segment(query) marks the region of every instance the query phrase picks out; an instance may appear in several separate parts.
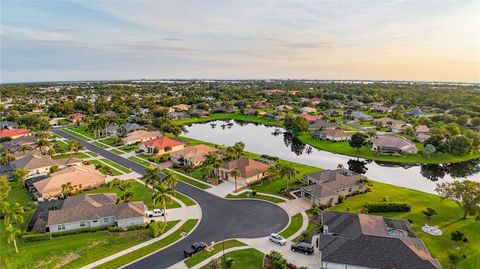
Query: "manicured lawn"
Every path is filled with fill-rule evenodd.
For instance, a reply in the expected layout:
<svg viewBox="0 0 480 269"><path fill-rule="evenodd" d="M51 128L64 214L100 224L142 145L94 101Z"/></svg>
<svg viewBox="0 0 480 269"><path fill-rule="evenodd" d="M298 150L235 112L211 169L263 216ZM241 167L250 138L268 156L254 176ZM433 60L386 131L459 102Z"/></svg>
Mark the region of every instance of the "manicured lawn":
<svg viewBox="0 0 480 269"><path fill-rule="evenodd" d="M368 147L363 147L358 151L350 146L347 142L335 142L323 140L319 140L312 138L309 134L304 134L297 137L304 143L309 144L314 147L323 150L340 154L374 160L391 162L414 163L440 163L459 162L477 158L480 158L480 150L473 151L471 154L460 156L448 153L433 153L428 160L426 155L422 153L416 154L409 154L405 156L391 156L383 154L377 154ZM418 144L417 144L419 151L423 151L423 146Z"/></svg>
<svg viewBox="0 0 480 269"><path fill-rule="evenodd" d="M128 180L132 186L127 190L133 193L132 201L143 201L146 206L151 209L158 207L153 205L152 198L152 190L144 185L134 180ZM121 196L124 192L117 187L109 189L108 187L101 187L96 189L84 192L85 193L112 193L112 192L117 194L117 196ZM173 200L167 206L167 208L179 208L180 204Z"/></svg>
<svg viewBox="0 0 480 269"><path fill-rule="evenodd" d="M124 146L119 148L121 150L127 152L129 152L139 149L139 144L137 143L138 144L133 144Z"/></svg>
<svg viewBox="0 0 480 269"><path fill-rule="evenodd" d="M68 142L66 141L62 141L58 140L53 143L55 149L57 153L63 153L67 151L68 151Z"/></svg>
<svg viewBox="0 0 480 269"><path fill-rule="evenodd" d="M75 137L79 138L83 140L88 141L92 140L91 138L80 135L67 128L64 128L61 130Z"/></svg>
<svg viewBox="0 0 480 269"><path fill-rule="evenodd" d="M226 249L241 246L245 246L245 244L237 240L226 240L228 241L216 243L213 247L213 251L202 251L185 260L184 262L187 266L188 268L192 267L201 262L221 251L222 251L224 247Z"/></svg>
<svg viewBox="0 0 480 269"><path fill-rule="evenodd" d="M136 157L152 162L157 163L157 164L161 162L162 159L167 158L166 160L168 160L168 156L165 157L161 156L151 155L143 153L136 155Z"/></svg>
<svg viewBox="0 0 480 269"><path fill-rule="evenodd" d="M149 162L135 156L132 156L127 158L143 166L148 167L153 164Z"/></svg>
<svg viewBox="0 0 480 269"><path fill-rule="evenodd" d="M91 143L99 147L104 149L109 148L109 146L95 141Z"/></svg>
<svg viewBox="0 0 480 269"><path fill-rule="evenodd" d="M295 233L300 229L303 223L303 218L301 214L299 213L291 217L291 219L290 223L287 228L285 228L281 233L280 231L280 235L287 239Z"/></svg>
<svg viewBox="0 0 480 269"><path fill-rule="evenodd" d="M161 249L181 239L183 232L188 233L194 228L198 221L197 219L190 219L185 222L180 228L168 236L154 243L129 253L111 261L103 264L96 267L95 268L107 269L112 268L117 268L142 257L153 252Z"/></svg>
<svg viewBox="0 0 480 269"><path fill-rule="evenodd" d="M81 125L77 127L71 127L67 128L70 129L76 132L88 137L92 139L96 139L96 138L93 133L94 132L89 131L87 125Z"/></svg>
<svg viewBox="0 0 480 269"><path fill-rule="evenodd" d="M64 153L66 154L61 154L52 156L52 159L57 160L61 159L70 158L72 157L72 154L70 153ZM80 159L90 158L92 156L90 156L85 153L81 152L78 152L73 154L73 157Z"/></svg>
<svg viewBox="0 0 480 269"><path fill-rule="evenodd" d="M112 166L125 173L130 173L131 171L131 170L110 160L108 159L102 159L102 161Z"/></svg>
<svg viewBox="0 0 480 269"><path fill-rule="evenodd" d="M178 179L184 182L192 185L197 187L201 189L207 189L211 187L207 185L195 180L193 180L182 175L180 175L175 173L175 175L177 175Z"/></svg>
<svg viewBox="0 0 480 269"><path fill-rule="evenodd" d="M278 203L285 202L285 201L279 198L277 198L265 195L259 194L252 196L252 192L243 192L242 194L236 195L229 194L224 198L234 198L232 199L244 198L257 199L269 201L274 203Z"/></svg>
<svg viewBox="0 0 480 269"><path fill-rule="evenodd" d="M180 200L187 206L197 205L196 204L196 202L192 199L184 195L177 191L175 191L175 198L179 199Z"/></svg>
<svg viewBox="0 0 480 269"><path fill-rule="evenodd" d="M103 143L111 146L115 146L120 140L119 137L115 136L110 137L106 138L99 140L99 141Z"/></svg>
<svg viewBox="0 0 480 269"><path fill-rule="evenodd" d="M126 153L121 151L120 150L114 149L113 149L111 151L112 153L120 155Z"/></svg>
<svg viewBox="0 0 480 269"><path fill-rule="evenodd" d="M475 221L471 215L467 220L461 220L462 212L460 208L451 200L441 200L438 196L414 190L403 188L381 183L370 181L373 185L373 191L368 193L347 198L345 202L332 208L331 211L340 211L359 212L362 206L368 202L381 202L384 196L388 197L390 202L398 202L410 204L412 208L411 212L393 213L389 213L377 214L387 217L394 218L407 219L413 221L413 225L418 237L422 238L427 246L432 256L438 258L445 269L449 267L448 258L448 252L464 253L467 257L457 268L473 269L480 268L480 221ZM431 225L437 225L443 231L443 235L436 237L427 234L420 230L424 223ZM450 236L452 232L457 230L462 231L468 239L470 243L456 242L452 241ZM432 208L439 214L433 216L431 220L426 220L422 212L428 207ZM454 245L460 246L461 250L456 250L451 247Z"/></svg>
<svg viewBox="0 0 480 269"><path fill-rule="evenodd" d="M205 122L219 120L230 119L243 121L248 122L261 123L269 125L277 126L282 127L284 123L281 121L269 119L259 116L252 116L244 115L239 113L225 114L219 113L217 114L212 114L208 116L204 117L196 118L189 118L177 120L174 122L177 124L182 124L180 125L188 124Z"/></svg>
<svg viewBox="0 0 480 269"><path fill-rule="evenodd" d="M252 248L248 248L250 249L245 249L233 251L225 254L225 258L232 258L234 261L233 265L230 269L255 269L262 268L263 261L264 257L264 253ZM211 268L208 264L200 268L203 269L209 269ZM221 268L226 268L226 264L225 267Z"/></svg>
<svg viewBox="0 0 480 269"><path fill-rule="evenodd" d="M95 153L90 151L88 151L86 152L85 153L93 157L97 157L99 155Z"/></svg>
<svg viewBox="0 0 480 269"><path fill-rule="evenodd" d="M122 174L122 173L113 168L106 164L97 160L92 160L88 161L90 164L94 164L96 168L96 169L105 174L114 176L118 176ZM105 159L100 159L103 160Z"/></svg>

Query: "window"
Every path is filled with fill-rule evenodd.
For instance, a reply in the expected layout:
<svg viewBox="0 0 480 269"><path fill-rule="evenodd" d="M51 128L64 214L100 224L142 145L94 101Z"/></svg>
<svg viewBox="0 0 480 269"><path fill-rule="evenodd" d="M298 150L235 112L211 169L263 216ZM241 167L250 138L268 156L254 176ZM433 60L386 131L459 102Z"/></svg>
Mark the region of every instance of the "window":
<svg viewBox="0 0 480 269"><path fill-rule="evenodd" d="M97 220L93 220L93 223L97 223L99 221Z"/></svg>
<svg viewBox="0 0 480 269"><path fill-rule="evenodd" d="M61 224L63 225L58 225L57 227L57 231L58 230L60 231L65 230L65 225Z"/></svg>
<svg viewBox="0 0 480 269"><path fill-rule="evenodd" d="M85 227L86 225L84 221L81 221L80 223L80 227Z"/></svg>
<svg viewBox="0 0 480 269"><path fill-rule="evenodd" d="M109 218L103 218L103 222L106 223L110 222L109 221Z"/></svg>

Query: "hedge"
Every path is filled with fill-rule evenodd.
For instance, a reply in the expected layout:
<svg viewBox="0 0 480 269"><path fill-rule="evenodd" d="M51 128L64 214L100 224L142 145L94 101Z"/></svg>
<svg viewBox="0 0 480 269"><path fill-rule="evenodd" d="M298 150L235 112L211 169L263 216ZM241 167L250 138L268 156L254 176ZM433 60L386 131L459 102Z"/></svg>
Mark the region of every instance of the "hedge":
<svg viewBox="0 0 480 269"><path fill-rule="evenodd" d="M382 202L378 203L367 203L363 206L367 211L368 213L387 212L408 212L411 210L411 206L405 203L399 203L385 202Z"/></svg>
<svg viewBox="0 0 480 269"><path fill-rule="evenodd" d="M110 226L112 227L108 227L108 231L111 232L124 232L125 230L123 228L114 226Z"/></svg>
<svg viewBox="0 0 480 269"><path fill-rule="evenodd" d="M93 232L99 231L106 230L111 226L97 226L99 227L82 228L64 231L58 232L54 232L52 233L52 237L57 237L76 234L82 233Z"/></svg>
<svg viewBox="0 0 480 269"><path fill-rule="evenodd" d="M22 238L23 242L27 243L28 242L32 242L49 240L51 238L51 234L49 233L37 234L33 233L31 234L26 234L22 236Z"/></svg>
<svg viewBox="0 0 480 269"><path fill-rule="evenodd" d="M129 231L139 230L143 228L143 225L130 225L132 226L128 226L127 229Z"/></svg>

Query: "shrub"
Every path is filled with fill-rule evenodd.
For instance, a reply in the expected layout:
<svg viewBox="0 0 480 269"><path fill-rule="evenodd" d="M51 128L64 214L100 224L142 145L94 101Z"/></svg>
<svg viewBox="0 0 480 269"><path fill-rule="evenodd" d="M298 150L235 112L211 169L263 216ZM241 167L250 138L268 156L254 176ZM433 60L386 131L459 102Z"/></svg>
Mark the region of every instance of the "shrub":
<svg viewBox="0 0 480 269"><path fill-rule="evenodd" d="M462 241L465 243L468 243L469 241L467 237L464 237Z"/></svg>
<svg viewBox="0 0 480 269"><path fill-rule="evenodd" d="M287 262L285 258L284 258L282 254L276 251L272 251L269 256L270 262L274 269L285 269L287 264Z"/></svg>
<svg viewBox="0 0 480 269"><path fill-rule="evenodd" d="M389 200L388 196L384 196L382 199L383 202L388 202Z"/></svg>
<svg viewBox="0 0 480 269"><path fill-rule="evenodd" d="M108 231L113 232L122 232L126 231L124 229L120 227L118 227L114 226L116 227L111 226L113 227L108 227Z"/></svg>
<svg viewBox="0 0 480 269"><path fill-rule="evenodd" d="M382 202L380 203L366 203L363 207L369 212L367 213L386 212L410 212L411 208L411 206L405 203L396 203Z"/></svg>
<svg viewBox="0 0 480 269"><path fill-rule="evenodd" d="M253 196L254 196L258 193L256 191L252 191L251 194Z"/></svg>
<svg viewBox="0 0 480 269"><path fill-rule="evenodd" d="M345 199L345 196L343 195L339 195L338 199L338 203L343 203Z"/></svg>
<svg viewBox="0 0 480 269"><path fill-rule="evenodd" d="M154 222L149 224L150 233L153 237L157 237L161 235L165 231L166 225L166 223L165 222L157 221L159 222Z"/></svg>
<svg viewBox="0 0 480 269"><path fill-rule="evenodd" d="M235 260L231 257L227 257L229 258L226 258L225 263L227 268L231 268L233 265Z"/></svg>
<svg viewBox="0 0 480 269"><path fill-rule="evenodd" d="M51 239L51 235L50 233L38 234L32 233L34 234L26 234L22 236L22 239L24 243L30 242L43 241Z"/></svg>
<svg viewBox="0 0 480 269"><path fill-rule="evenodd" d="M143 227L143 225L130 225L132 226L128 226L127 229L128 231L132 231L142 229Z"/></svg>
<svg viewBox="0 0 480 269"><path fill-rule="evenodd" d="M451 239L454 241L461 241L464 237L464 233L460 231L456 230L458 231L451 232Z"/></svg>
<svg viewBox="0 0 480 269"><path fill-rule="evenodd" d="M90 232L94 232L98 231L107 230L109 226L97 226L99 227L83 228L82 228L70 230L58 232L55 232L51 233L52 238L53 237L57 237L69 235L84 233Z"/></svg>

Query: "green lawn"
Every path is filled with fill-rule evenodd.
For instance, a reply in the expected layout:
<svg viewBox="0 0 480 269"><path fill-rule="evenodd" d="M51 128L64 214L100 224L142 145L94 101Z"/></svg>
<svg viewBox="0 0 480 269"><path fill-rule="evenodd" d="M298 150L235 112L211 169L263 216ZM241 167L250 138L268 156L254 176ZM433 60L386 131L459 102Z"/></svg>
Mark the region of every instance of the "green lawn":
<svg viewBox="0 0 480 269"><path fill-rule="evenodd" d="M303 222L303 217L300 213L297 214L291 217L291 220L287 228L285 228L281 233L280 231L280 235L287 239L288 238L298 231L302 226Z"/></svg>
<svg viewBox="0 0 480 269"><path fill-rule="evenodd" d="M91 143L103 149L105 149L109 148L109 146L101 143L99 142L94 141L94 142Z"/></svg>
<svg viewBox="0 0 480 269"><path fill-rule="evenodd" d="M211 187L207 185L195 180L193 180L182 175L176 174L175 172L175 174L178 178L180 180L184 182L192 185L197 187L201 189L207 189Z"/></svg>
<svg viewBox="0 0 480 269"><path fill-rule="evenodd" d="M263 264L264 254L256 249L251 248L245 249L233 251L225 254L225 258L232 258L234 261L233 265L230 269L254 269L263 268ZM208 264L200 268L203 269L209 269L211 268Z"/></svg>
<svg viewBox="0 0 480 269"><path fill-rule="evenodd" d="M279 198L269 196L260 194L255 194L257 195L252 196L252 192L243 192L242 194L236 195L229 194L224 198L234 198L232 199L244 198L257 199L269 201L274 203L278 203L285 202L285 201Z"/></svg>
<svg viewBox="0 0 480 269"><path fill-rule="evenodd" d="M63 153L68 151L68 141L62 141L58 140L53 143L55 149L57 153Z"/></svg>
<svg viewBox="0 0 480 269"><path fill-rule="evenodd" d="M180 228L168 236L154 243L134 251L115 259L111 261L95 267L101 269L117 268L142 257L153 252L161 249L181 239L183 232L188 233L194 228L198 221L197 219L190 219L185 222Z"/></svg>
<svg viewBox="0 0 480 269"><path fill-rule="evenodd" d="M259 123L276 126L283 127L283 122L281 121L269 119L259 116L252 116L244 115L239 113L225 114L219 113L217 114L212 114L208 116L204 117L196 118L189 118L177 120L174 122L177 124L182 124L180 125L188 124L206 122L218 120L232 119L241 121Z"/></svg>
<svg viewBox="0 0 480 269"><path fill-rule="evenodd" d="M161 160L165 158L162 156L151 155L143 153L140 154L136 155L136 157L152 162L159 164Z"/></svg>
<svg viewBox="0 0 480 269"><path fill-rule="evenodd" d="M393 156L382 154L378 154L367 147L363 147L358 151L350 146L348 142L335 142L323 140L318 140L313 138L308 134L303 134L297 137L304 143L309 144L314 147L323 150L340 154L374 160L391 162L414 163L442 163L459 162L477 158L480 158L480 150L473 151L471 154L460 156L448 153L433 153L429 160L426 155L422 153L416 154L408 154L405 156L401 156L397 155ZM417 143L417 147L423 152L423 146Z"/></svg>
<svg viewBox="0 0 480 269"><path fill-rule="evenodd" d="M87 125L81 125L77 127L71 127L67 128L70 129L76 132L88 137L92 139L96 139L92 131L88 130L88 129Z"/></svg>
<svg viewBox="0 0 480 269"><path fill-rule="evenodd" d="M152 198L152 190L146 186L134 180L127 180L131 183L131 187L127 190L133 193L132 201L143 201L146 206L151 209L158 207L153 205ZM119 196L125 193L116 187L110 189L106 187L101 187L96 189L84 192L85 193L115 193ZM167 206L167 208L179 208L180 204L173 200Z"/></svg>
<svg viewBox="0 0 480 269"><path fill-rule="evenodd" d="M88 141L92 140L91 138L80 135L67 128L64 128L61 130L75 137L79 138L83 140Z"/></svg>
<svg viewBox="0 0 480 269"><path fill-rule="evenodd" d="M119 151L121 150L113 149L112 148L111 152L118 155L124 154L126 152Z"/></svg>
<svg viewBox="0 0 480 269"><path fill-rule="evenodd" d="M175 191L175 197L180 200L187 206L191 206L196 205L196 202L192 199L184 195L177 191Z"/></svg>
<svg viewBox="0 0 480 269"><path fill-rule="evenodd" d="M139 143L134 144L128 145L118 148L121 150L125 152L129 152L139 149Z"/></svg>
<svg viewBox="0 0 480 269"><path fill-rule="evenodd" d="M97 157L99 155L95 153L90 151L88 151L86 152L85 153L93 157Z"/></svg>
<svg viewBox="0 0 480 269"><path fill-rule="evenodd" d="M88 162L91 164L95 165L96 169L103 173L108 175L117 176L122 175L122 173L113 168L106 164L97 160L89 160ZM106 159L101 159L102 161Z"/></svg>
<svg viewBox="0 0 480 269"><path fill-rule="evenodd" d="M245 246L247 245L237 240L227 240L223 242L219 242L214 245L212 251L202 251L185 260L184 262L187 266L189 268L194 266L223 250L224 247L226 249L241 246Z"/></svg>
<svg viewBox="0 0 480 269"><path fill-rule="evenodd" d="M70 153L64 153L66 154L61 154L52 156L52 159L57 160L61 159L70 158L72 157L72 154ZM78 152L73 154L73 157L80 159L90 158L92 156L90 156L85 153L81 152Z"/></svg>
<svg viewBox="0 0 480 269"><path fill-rule="evenodd" d="M130 156L132 157L128 157L128 159L133 161L143 166L148 167L153 164L151 164L151 163L135 156Z"/></svg>
<svg viewBox="0 0 480 269"><path fill-rule="evenodd" d="M120 140L121 139L117 136L114 136L106 138L99 140L99 141L103 143L111 146L115 146Z"/></svg>
<svg viewBox="0 0 480 269"><path fill-rule="evenodd" d="M373 191L368 193L347 198L345 202L332 208L331 211L340 211L359 212L362 206L368 202L381 202L384 196L388 197L390 202L396 202L407 203L413 206L411 212L393 213L388 213L378 214L386 217L406 219L413 221L413 226L418 236L423 239L429 250L432 256L438 258L445 269L449 267L447 253L452 252L464 253L468 258L455 268L473 269L480 268L480 221L475 221L474 217L470 217L466 220L461 220L462 211L452 200L441 200L438 196L418 191L376 182L370 181L373 185ZM425 222L431 225L438 225L443 232L443 235L438 237L426 234L421 229ZM457 230L464 232L470 243L456 242L452 241L450 237L450 233ZM428 207L432 208L438 212L438 215L434 215L431 220L426 220L422 212ZM461 250L453 250L452 245L460 246Z"/></svg>
<svg viewBox="0 0 480 269"><path fill-rule="evenodd" d="M131 171L131 170L110 160L108 159L102 159L102 161L112 166L125 173L130 173Z"/></svg>

